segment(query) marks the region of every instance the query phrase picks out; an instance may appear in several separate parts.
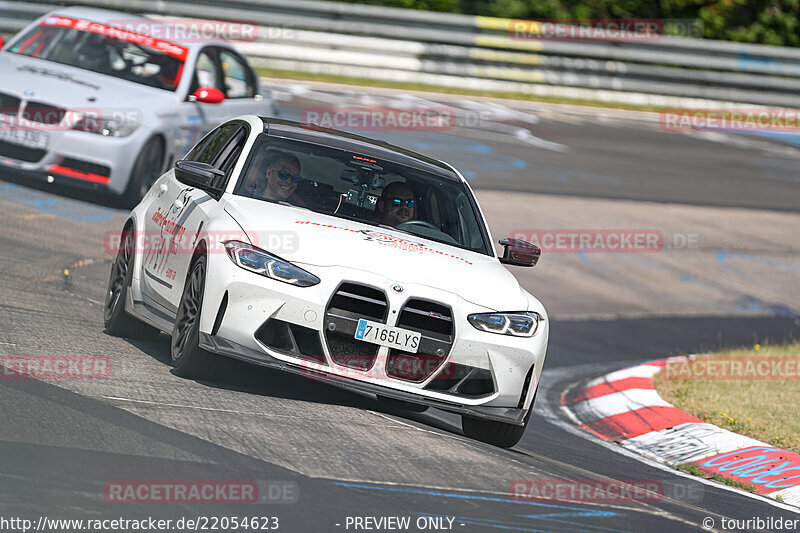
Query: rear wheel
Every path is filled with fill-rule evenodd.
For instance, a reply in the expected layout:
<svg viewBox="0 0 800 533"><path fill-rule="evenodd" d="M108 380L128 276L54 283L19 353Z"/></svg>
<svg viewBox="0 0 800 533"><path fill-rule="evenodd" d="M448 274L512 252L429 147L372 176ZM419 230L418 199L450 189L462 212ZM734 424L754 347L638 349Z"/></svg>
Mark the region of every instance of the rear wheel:
<svg viewBox="0 0 800 533"><path fill-rule="evenodd" d="M175 371L179 376L196 378L212 376L220 367L221 361L220 357L199 347L199 326L206 275L206 257L200 257L193 264L186 282L173 329L171 345L171 356Z"/></svg>
<svg viewBox="0 0 800 533"><path fill-rule="evenodd" d="M524 425L520 426L512 424L497 421L480 419L472 417L466 415L462 415L462 427L464 435L470 438L484 442L503 448L510 448L517 444L521 439L526 429L534 407L532 405L524 420Z"/></svg>
<svg viewBox="0 0 800 533"><path fill-rule="evenodd" d="M142 149L138 156L125 191L122 196L122 201L125 207L132 208L136 206L146 194L152 185L160 176L164 159L164 149L161 140L155 137L149 140Z"/></svg>
<svg viewBox="0 0 800 533"><path fill-rule="evenodd" d="M125 306L132 277L133 263L135 248L133 231L129 226L123 230L120 240L120 246L112 266L106 297L104 311L104 325L107 332L112 335L122 337L148 337L157 335L159 330L148 325L128 314L125 310Z"/></svg>

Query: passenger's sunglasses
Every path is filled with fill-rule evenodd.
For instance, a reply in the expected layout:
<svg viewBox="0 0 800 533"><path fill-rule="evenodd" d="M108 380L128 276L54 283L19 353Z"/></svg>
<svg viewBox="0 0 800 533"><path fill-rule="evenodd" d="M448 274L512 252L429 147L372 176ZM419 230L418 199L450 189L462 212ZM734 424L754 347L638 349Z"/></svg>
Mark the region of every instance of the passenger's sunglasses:
<svg viewBox="0 0 800 533"><path fill-rule="evenodd" d="M393 198L391 201L392 206L397 207L405 205L410 208L415 207L415 199L407 199Z"/></svg>
<svg viewBox="0 0 800 533"><path fill-rule="evenodd" d="M301 176L297 175L293 175L289 172L284 170L279 170L278 173L278 177L282 180L286 180L290 178L291 178L293 184L294 183L298 183L303 179Z"/></svg>

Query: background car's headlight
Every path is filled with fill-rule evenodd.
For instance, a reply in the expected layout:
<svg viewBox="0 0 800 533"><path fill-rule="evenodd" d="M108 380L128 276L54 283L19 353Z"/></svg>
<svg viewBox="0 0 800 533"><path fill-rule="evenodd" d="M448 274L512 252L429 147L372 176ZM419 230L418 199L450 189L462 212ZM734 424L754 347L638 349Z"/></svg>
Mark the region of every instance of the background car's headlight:
<svg viewBox="0 0 800 533"><path fill-rule="evenodd" d="M472 314L468 316L468 321L477 329L488 332L507 335L523 337L530 337L535 333L542 318L536 312L508 312L506 313L490 313Z"/></svg>
<svg viewBox="0 0 800 533"><path fill-rule="evenodd" d="M122 117L104 118L95 116L85 115L76 122L72 128L74 130L88 132L113 137L126 137L130 135L139 127L139 123L133 120Z"/></svg>
<svg viewBox="0 0 800 533"><path fill-rule="evenodd" d="M265 251L240 241L229 241L224 243L227 252L232 261L242 268L273 279L301 287L313 286L319 283L320 279L308 272L284 260L272 255Z"/></svg>

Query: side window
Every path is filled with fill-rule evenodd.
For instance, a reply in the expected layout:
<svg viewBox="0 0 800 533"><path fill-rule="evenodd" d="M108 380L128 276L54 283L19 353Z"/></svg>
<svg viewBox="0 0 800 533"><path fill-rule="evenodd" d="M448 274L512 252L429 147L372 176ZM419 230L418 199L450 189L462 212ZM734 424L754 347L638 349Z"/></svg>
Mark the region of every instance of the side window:
<svg viewBox="0 0 800 533"><path fill-rule="evenodd" d="M227 98L246 98L255 96L255 89L251 73L249 67L245 64L241 58L228 51L220 50L219 54L224 78L224 91Z"/></svg>
<svg viewBox="0 0 800 533"><path fill-rule="evenodd" d="M220 126L210 134L187 155L186 159L214 165L217 166L216 164L228 142L241 127L238 123L231 123Z"/></svg>
<svg viewBox="0 0 800 533"><path fill-rule="evenodd" d="M198 56L195 71L193 84L190 93L195 91L198 87L211 87L220 88L218 77L217 65L213 53L209 50L203 50Z"/></svg>

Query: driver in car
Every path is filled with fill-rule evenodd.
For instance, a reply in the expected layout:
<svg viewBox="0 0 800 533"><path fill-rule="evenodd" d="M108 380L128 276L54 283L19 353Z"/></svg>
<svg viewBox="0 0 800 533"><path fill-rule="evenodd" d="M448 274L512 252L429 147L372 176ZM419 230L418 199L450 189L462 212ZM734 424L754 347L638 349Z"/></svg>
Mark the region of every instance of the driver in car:
<svg viewBox="0 0 800 533"><path fill-rule="evenodd" d="M377 204L379 223L394 227L399 224L417 219L417 209L415 197L413 191L407 184L400 182L394 182L385 187Z"/></svg>

